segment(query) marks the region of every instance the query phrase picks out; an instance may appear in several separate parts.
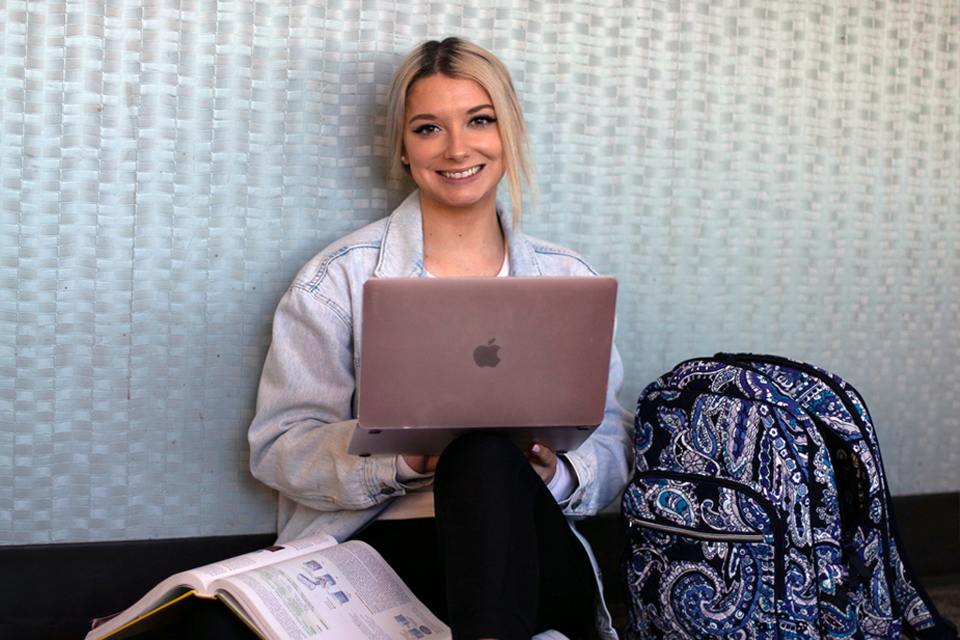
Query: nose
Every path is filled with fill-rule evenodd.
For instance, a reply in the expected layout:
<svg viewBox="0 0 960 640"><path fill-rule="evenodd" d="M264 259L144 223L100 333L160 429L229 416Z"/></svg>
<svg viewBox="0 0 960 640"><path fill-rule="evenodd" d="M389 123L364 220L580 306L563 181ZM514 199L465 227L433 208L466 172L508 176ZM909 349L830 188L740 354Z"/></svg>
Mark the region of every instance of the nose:
<svg viewBox="0 0 960 640"><path fill-rule="evenodd" d="M447 144L445 152L445 158L455 162L461 162L469 156L469 148L462 134L458 131L453 131L448 134Z"/></svg>

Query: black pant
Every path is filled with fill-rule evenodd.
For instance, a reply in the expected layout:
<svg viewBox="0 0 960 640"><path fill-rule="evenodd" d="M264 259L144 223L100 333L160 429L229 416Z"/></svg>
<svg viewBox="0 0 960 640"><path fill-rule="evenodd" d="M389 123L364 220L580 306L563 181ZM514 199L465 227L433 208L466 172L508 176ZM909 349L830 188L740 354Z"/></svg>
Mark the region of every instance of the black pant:
<svg viewBox="0 0 960 640"><path fill-rule="evenodd" d="M553 628L575 640L589 636L597 594L596 582L587 553L570 529L558 505L519 449L499 437L470 433L450 445L440 458L435 479L436 519L378 521L354 536L374 546L424 604L453 628L454 640L487 638L528 640L534 633ZM221 602L201 600L177 623L136 637L140 640L207 639L256 640L256 636Z"/></svg>
<svg viewBox="0 0 960 640"><path fill-rule="evenodd" d="M534 633L553 628L572 638L586 638L592 625L597 594L596 580L586 551L571 531L554 498L518 448L499 437L482 434L467 434L450 445L440 458L435 479L436 516L435 527L430 519L407 521L378 521L354 537L375 546L426 606L452 626L455 640L488 638L528 640Z"/></svg>

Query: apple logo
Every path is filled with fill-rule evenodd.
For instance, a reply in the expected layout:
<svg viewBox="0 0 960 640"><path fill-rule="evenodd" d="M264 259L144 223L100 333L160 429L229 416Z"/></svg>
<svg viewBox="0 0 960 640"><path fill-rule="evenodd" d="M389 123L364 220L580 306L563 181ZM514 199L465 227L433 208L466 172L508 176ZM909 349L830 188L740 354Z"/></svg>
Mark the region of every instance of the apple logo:
<svg viewBox="0 0 960 640"><path fill-rule="evenodd" d="M473 356L474 360L479 367L494 367L501 363L497 353L501 346L494 344L496 338L490 340L488 344L478 346L474 351Z"/></svg>

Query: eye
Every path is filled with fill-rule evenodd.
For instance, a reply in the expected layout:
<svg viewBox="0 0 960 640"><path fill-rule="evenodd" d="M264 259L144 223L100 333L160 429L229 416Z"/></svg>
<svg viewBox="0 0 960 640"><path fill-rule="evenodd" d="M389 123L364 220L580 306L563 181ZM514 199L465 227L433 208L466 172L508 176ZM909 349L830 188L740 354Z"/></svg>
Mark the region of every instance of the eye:
<svg viewBox="0 0 960 640"><path fill-rule="evenodd" d="M421 125L415 129L414 129L413 133L419 135L428 135L440 130L435 124L428 124L430 123Z"/></svg>
<svg viewBox="0 0 960 640"><path fill-rule="evenodd" d="M470 122L471 124L476 126L483 127L488 126L497 122L496 116L485 114L475 116Z"/></svg>

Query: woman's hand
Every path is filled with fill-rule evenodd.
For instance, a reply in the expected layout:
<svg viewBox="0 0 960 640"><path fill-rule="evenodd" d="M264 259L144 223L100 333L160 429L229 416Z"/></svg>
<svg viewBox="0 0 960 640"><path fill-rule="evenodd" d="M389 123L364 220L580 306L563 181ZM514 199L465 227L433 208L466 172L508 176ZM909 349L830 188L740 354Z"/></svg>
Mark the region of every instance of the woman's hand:
<svg viewBox="0 0 960 640"><path fill-rule="evenodd" d="M403 458L407 465L415 472L421 474L426 474L435 471L439 457L438 455L433 455L429 456L423 455L404 455Z"/></svg>
<svg viewBox="0 0 960 640"><path fill-rule="evenodd" d="M539 444L534 444L525 454L534 469L547 486L553 478L556 472L558 461L556 454L546 446Z"/></svg>

